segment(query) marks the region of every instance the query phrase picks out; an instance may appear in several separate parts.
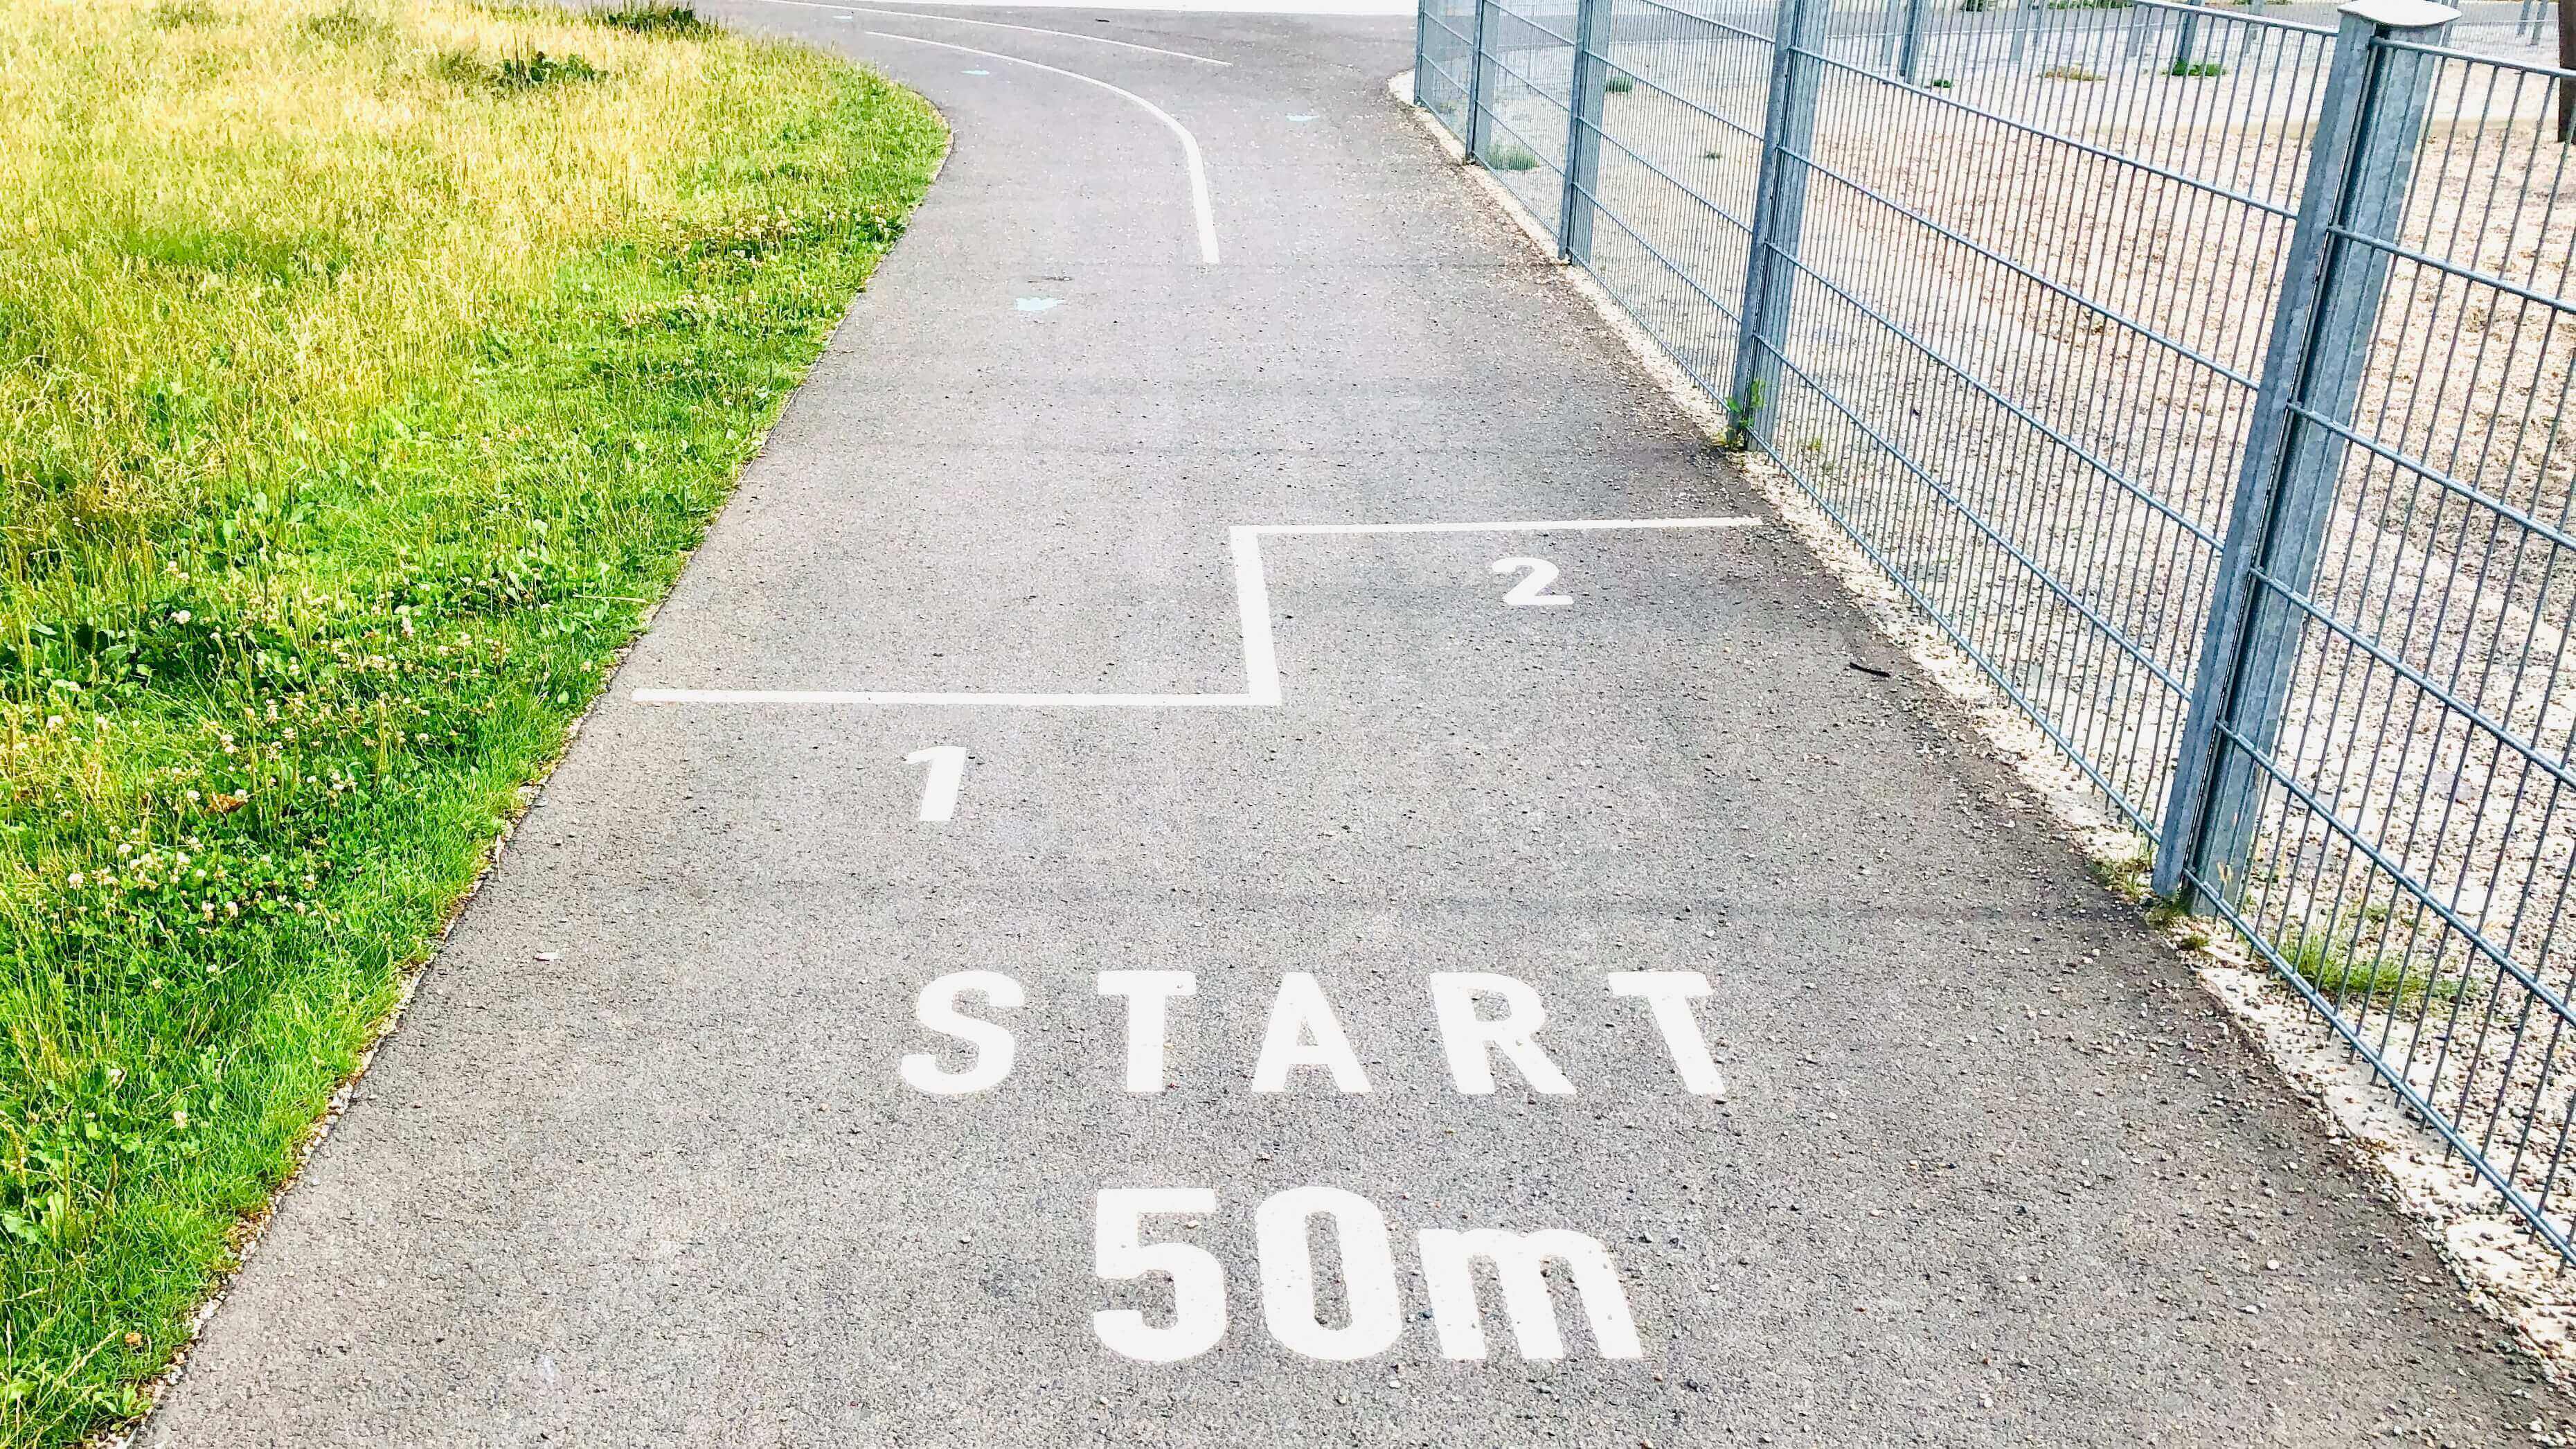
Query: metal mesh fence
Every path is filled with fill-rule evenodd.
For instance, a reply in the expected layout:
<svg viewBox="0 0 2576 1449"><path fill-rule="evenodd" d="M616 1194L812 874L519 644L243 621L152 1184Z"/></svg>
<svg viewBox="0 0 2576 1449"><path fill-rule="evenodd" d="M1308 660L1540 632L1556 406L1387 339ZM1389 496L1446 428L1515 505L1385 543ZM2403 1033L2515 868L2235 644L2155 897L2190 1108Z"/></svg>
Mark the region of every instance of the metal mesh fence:
<svg viewBox="0 0 2576 1449"><path fill-rule="evenodd" d="M1464 135L1476 44L1475 31L1478 9L1474 0L1421 0L1417 26L1415 98L1455 134Z"/></svg>
<svg viewBox="0 0 2576 1449"><path fill-rule="evenodd" d="M1576 18L1574 7L1531 0L1486 0L1485 49L1479 98L1481 109L1474 153L1530 211L1552 225L1560 220L1569 145L1574 45L1568 34Z"/></svg>
<svg viewBox="0 0 2576 1449"><path fill-rule="evenodd" d="M1599 171L1585 197L1597 210L1589 262L1593 275L1709 391L1724 394L1735 365L1772 53L1768 10L1696 15L1650 0L1614 0L1612 74L1605 75Z"/></svg>
<svg viewBox="0 0 2576 1449"><path fill-rule="evenodd" d="M1805 171L1808 209L1769 435L1770 450L2057 740L2131 821L2148 828L2168 791L2264 338L2296 201L2295 134L2310 125L2326 36L2273 23L2144 5L2012 29L1928 35L1911 54L1924 86L1894 85L1843 58L1819 59L1816 144L1783 163ZM2172 76L2173 56L2254 53L2270 64L2213 75Z"/></svg>
<svg viewBox="0 0 2576 1449"><path fill-rule="evenodd" d="M2576 350L2576 154L2557 110L2576 77L2539 62L2543 24L2491 30L2530 57L2450 49L2439 6L2363 0L2330 27L2154 0L1798 0L1738 5L1638 0L1431 0L1422 33L1462 48L1423 97L1558 243L1735 418L1739 442L1773 459L2156 846L2156 885L2230 922L2538 1234L2572 1258L2562 1161L2576 1079L2562 1060L2576 960L2559 935L2576 845L2576 682L2561 683L2576 591L2576 440L2561 435Z"/></svg>
<svg viewBox="0 0 2576 1449"><path fill-rule="evenodd" d="M2248 554L2244 634L2232 703L2215 715L2214 818L2227 845L2179 872L2257 941L2438 1125L2491 1170L2528 1215L2564 1225L2570 1083L2565 1043L2572 957L2559 942L2576 833L2569 758L2576 741L2576 692L2565 677L2576 571L2568 527L2576 454L2562 433L2576 339L2569 266L2576 243L2576 175L2553 123L2558 73L2375 36L2356 72L2367 102L2361 150L2383 132L2411 155L2412 175L2370 170L2320 231L2326 307L2369 314L2367 331L2350 340L2325 316L2282 400L2284 474L2294 524Z"/></svg>

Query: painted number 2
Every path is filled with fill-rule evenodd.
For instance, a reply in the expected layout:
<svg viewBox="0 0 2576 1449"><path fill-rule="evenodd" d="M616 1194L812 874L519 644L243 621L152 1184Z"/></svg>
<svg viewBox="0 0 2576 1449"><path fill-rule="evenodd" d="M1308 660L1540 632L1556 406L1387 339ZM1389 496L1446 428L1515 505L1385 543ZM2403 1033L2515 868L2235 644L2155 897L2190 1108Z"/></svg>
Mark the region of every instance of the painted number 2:
<svg viewBox="0 0 2576 1449"><path fill-rule="evenodd" d="M1522 573L1523 577L1504 595L1503 604L1516 607L1551 607L1570 606L1574 601L1568 596L1547 592L1560 573L1556 566L1547 560L1529 557L1508 557L1495 561L1490 567L1492 572L1498 574Z"/></svg>
<svg viewBox="0 0 2576 1449"><path fill-rule="evenodd" d="M945 822L953 818L967 753L962 746L940 746L922 749L905 756L907 763L928 765L917 818L923 822Z"/></svg>

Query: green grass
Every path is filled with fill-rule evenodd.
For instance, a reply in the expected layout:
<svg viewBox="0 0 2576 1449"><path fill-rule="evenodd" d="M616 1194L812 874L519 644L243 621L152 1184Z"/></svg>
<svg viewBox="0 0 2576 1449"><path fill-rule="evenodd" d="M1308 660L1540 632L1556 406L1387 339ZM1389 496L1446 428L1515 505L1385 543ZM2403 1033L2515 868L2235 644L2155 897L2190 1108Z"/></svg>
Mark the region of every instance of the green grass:
<svg viewBox="0 0 2576 1449"><path fill-rule="evenodd" d="M2330 931L2292 932L2280 944L2280 954L2288 969L2339 1006L2349 1009L2366 1006L2407 1015L2420 1013L2428 1003L2453 999L2461 989L2458 980L2434 979L2422 964L2411 968L2384 950L2370 951L2354 947L2349 934L2338 936Z"/></svg>
<svg viewBox="0 0 2576 1449"><path fill-rule="evenodd" d="M586 20L442 0L317 5L299 0L19 0L0 9L0 549L0 1445L62 1446L133 1412L257 1213L564 737L926 186L946 141L936 117L912 94L805 52L723 37L668 6Z"/></svg>
<svg viewBox="0 0 2576 1449"><path fill-rule="evenodd" d="M2199 78L2212 78L2226 75L2225 66L2212 62L2189 62L2178 59L2168 69L2168 74L2176 77Z"/></svg>
<svg viewBox="0 0 2576 1449"><path fill-rule="evenodd" d="M1488 160L1490 167L1517 172L1531 170L1540 164L1540 157L1524 147L1512 144L1505 144L1491 149Z"/></svg>
<svg viewBox="0 0 2576 1449"><path fill-rule="evenodd" d="M2143 906L2151 897L2150 882L2153 865L2153 842L2143 836L2131 836L2124 842L2125 848L2115 853L2087 856L2087 869L2096 881L2123 899Z"/></svg>
<svg viewBox="0 0 2576 1449"><path fill-rule="evenodd" d="M1613 72L1604 79L1604 92L1611 94L1626 94L1635 90L1635 80L1627 75Z"/></svg>
<svg viewBox="0 0 2576 1449"><path fill-rule="evenodd" d="M627 0L621 4L594 12L592 18L598 23L637 34L657 34L696 38L712 33L715 27L698 17L691 6L685 5L640 3L636 0Z"/></svg>

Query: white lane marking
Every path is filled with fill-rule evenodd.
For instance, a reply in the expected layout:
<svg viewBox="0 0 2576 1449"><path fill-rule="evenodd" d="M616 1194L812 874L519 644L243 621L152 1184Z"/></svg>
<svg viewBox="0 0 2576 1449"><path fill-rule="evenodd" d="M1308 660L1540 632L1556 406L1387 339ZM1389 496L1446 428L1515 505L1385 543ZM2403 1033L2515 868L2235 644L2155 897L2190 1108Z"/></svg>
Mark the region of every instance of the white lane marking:
<svg viewBox="0 0 2576 1449"><path fill-rule="evenodd" d="M1275 1343L1311 1358L1339 1363L1370 1358L1393 1346L1404 1330L1403 1309L1386 1221L1375 1205L1344 1189L1311 1184L1270 1195L1256 1209L1256 1237L1264 1320ZM1338 1293L1345 1306L1342 1326L1327 1326L1320 1317L1311 1230L1317 1216L1331 1222Z"/></svg>
<svg viewBox="0 0 2576 1449"><path fill-rule="evenodd" d="M1046 297L1023 297L1016 300L1016 310L1026 313L1033 313L1047 311L1061 305L1061 299Z"/></svg>
<svg viewBox="0 0 2576 1449"><path fill-rule="evenodd" d="M1229 528L1229 545L1232 556L1246 678L1250 697L1263 707L1273 707L1282 703L1282 687L1278 672L1265 576L1258 547L1259 526L1237 526Z"/></svg>
<svg viewBox="0 0 2576 1449"><path fill-rule="evenodd" d="M1008 1027L961 1013L959 997L969 991L983 996L996 1011L1017 1011L1027 1003L1025 989L1012 977L992 971L972 970L944 975L926 984L915 999L915 1014L922 1027L971 1044L975 1050L974 1064L962 1071L950 1072L933 1053L909 1053L898 1061L901 1078L917 1090L931 1095L965 1095L986 1090L1008 1078L1015 1060L1016 1040Z"/></svg>
<svg viewBox="0 0 2576 1449"><path fill-rule="evenodd" d="M1160 120L1179 139L1189 180L1202 264L1215 265L1218 261L1218 246L1212 215L1212 204L1200 149L1192 133L1161 108L1131 91L1091 76L1015 56L918 37L870 30L863 33L873 38L886 38L943 48L1017 64L1090 84L1126 99Z"/></svg>
<svg viewBox="0 0 2576 1449"><path fill-rule="evenodd" d="M1524 575L1502 598L1503 605L1515 607L1566 607L1575 603L1571 597L1547 591L1559 576L1559 569L1551 561L1533 557L1517 556L1496 560L1490 567L1490 572L1507 575L1517 572Z"/></svg>
<svg viewBox="0 0 2576 1449"><path fill-rule="evenodd" d="M1582 520L1531 520L1453 523L1323 524L1253 525L1253 532L1274 535L1378 534L1634 530L1759 527L1763 520L1749 515L1691 518Z"/></svg>
<svg viewBox="0 0 2576 1449"><path fill-rule="evenodd" d="M1235 525L1228 529L1248 691L1237 694L1123 693L1045 693L639 688L629 696L638 703L707 704L971 706L1015 708L1271 708L1284 703L1260 547L1260 536L1703 529L1760 527L1762 520L1748 515L1698 518L1528 521L1450 523Z"/></svg>
<svg viewBox="0 0 2576 1449"><path fill-rule="evenodd" d="M1143 1241L1143 1218L1150 1214L1177 1215L1198 1219L1215 1212L1218 1197L1210 1188L1102 1188L1096 1196L1094 1209L1095 1275L1105 1281L1129 1281L1157 1272L1170 1279L1173 1305L1169 1324L1154 1328L1138 1309L1100 1309L1091 1317L1097 1339L1112 1352L1146 1363L1169 1363L1191 1359L1215 1347L1224 1337L1227 1316L1224 1267L1209 1251L1191 1244Z"/></svg>
<svg viewBox="0 0 2576 1449"><path fill-rule="evenodd" d="M1249 694L1033 693L649 688L635 689L630 697L641 703L756 704L857 704L938 706L950 705L1031 708L1225 707L1259 707L1279 704L1280 700Z"/></svg>
<svg viewBox="0 0 2576 1449"><path fill-rule="evenodd" d="M1183 59L1219 67L1231 67L1234 63L1205 56L1083 33L966 18L921 11L823 3L818 0L761 0L765 3L837 12L845 15L853 12L904 17L1062 37Z"/></svg>
<svg viewBox="0 0 2576 1449"><path fill-rule="evenodd" d="M1485 1360L1490 1345L1476 1264L1482 1260L1498 1294L1501 1319L1525 1361L1563 1360L1568 1353L1556 1306L1569 1280L1595 1351L1605 1360L1640 1359L1644 1353L1615 1260L1603 1242L1574 1230L1434 1229L1415 1236L1428 1309L1444 1359ZM1255 1245L1264 1323L1277 1345L1310 1358L1341 1363L1370 1358L1395 1345L1407 1323L1386 1217L1375 1204L1344 1189L1308 1184L1271 1194L1255 1207ZM1162 1275L1171 1283L1170 1324L1155 1328L1138 1308L1098 1309L1092 1319L1098 1341L1113 1353L1150 1364L1182 1362L1217 1349L1227 1335L1227 1269L1210 1251L1192 1242L1147 1239L1146 1217L1186 1216L1193 1231L1217 1211L1220 1198L1213 1188L1103 1187L1092 1211L1095 1276L1108 1283ZM1312 1248L1316 1217L1331 1221L1341 1325L1327 1326L1318 1312L1318 1276Z"/></svg>
<svg viewBox="0 0 2576 1449"><path fill-rule="evenodd" d="M920 822L944 823L953 819L967 756L963 746L931 746L905 756L906 763L928 764L917 817Z"/></svg>

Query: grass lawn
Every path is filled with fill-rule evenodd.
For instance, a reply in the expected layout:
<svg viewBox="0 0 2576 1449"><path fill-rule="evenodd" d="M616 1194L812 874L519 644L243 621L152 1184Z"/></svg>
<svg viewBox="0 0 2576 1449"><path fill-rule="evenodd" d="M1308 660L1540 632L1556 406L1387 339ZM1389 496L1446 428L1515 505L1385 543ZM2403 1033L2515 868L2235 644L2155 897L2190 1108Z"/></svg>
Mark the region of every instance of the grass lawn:
<svg viewBox="0 0 2576 1449"><path fill-rule="evenodd" d="M239 1241L539 775L930 180L946 132L917 96L811 53L729 37L665 8L589 17L452 0L0 0L0 1445L61 1445L134 1412Z"/></svg>

